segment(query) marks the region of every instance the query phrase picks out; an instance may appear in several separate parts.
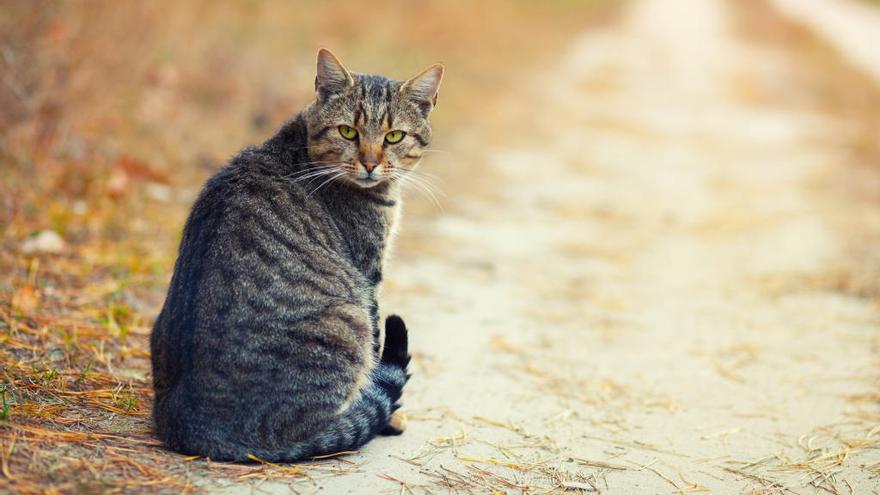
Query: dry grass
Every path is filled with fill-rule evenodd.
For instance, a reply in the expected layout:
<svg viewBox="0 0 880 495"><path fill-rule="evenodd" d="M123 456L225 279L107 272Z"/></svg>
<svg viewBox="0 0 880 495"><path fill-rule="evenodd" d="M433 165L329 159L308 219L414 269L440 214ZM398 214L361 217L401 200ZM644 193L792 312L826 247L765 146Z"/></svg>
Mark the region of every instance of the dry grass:
<svg viewBox="0 0 880 495"><path fill-rule="evenodd" d="M761 281L762 288L771 296L814 290L835 291L880 304L880 255L875 248L880 240L880 126L880 89L870 77L850 65L830 46L807 28L782 16L764 0L737 3L738 26L743 36L758 48L780 50L779 62L790 76L778 81L747 81L745 97L753 103L769 102L826 116L829 134L818 138L824 147L841 149L841 154L814 179L814 200L827 225L838 230L839 238L848 240L842 257L824 272ZM760 493L794 493L807 486L818 493L854 494L854 487L839 474L846 468L856 466L868 473L876 473L880 441L877 408L880 403L876 394L848 398L853 407L847 419L803 435L794 446L762 459L729 462L725 470L755 483L755 490ZM875 385L880 386L880 369L866 370ZM853 205L862 209L863 215L850 215ZM876 339L868 345L879 348ZM835 126L843 121L846 127Z"/></svg>
<svg viewBox="0 0 880 495"><path fill-rule="evenodd" d="M404 77L439 59L449 68L436 115L438 148L448 150L427 164L446 180L478 188L485 183L465 180L476 158L452 160L455 150L473 149L494 132L474 132L483 127L501 126L498 105L508 97L522 71L548 63L569 34L606 18L613 9L608 0L592 0L581 4L491 0L476 7L464 1L354 3L296 2L210 2L198 0L181 5L166 1L137 4L104 1L76 3L14 1L4 6L0 22L0 238L0 490L24 493L199 492L204 476L230 480L288 479L308 486L318 479L359 469L343 458L323 460L292 467L260 462L250 465L216 464L204 459L190 459L165 451L151 435L149 420L151 397L147 338L152 320L159 309L172 266L181 225L202 180L242 146L262 140L310 99L314 53L319 46L330 46L355 70L368 70ZM26 248L27 240L46 230L58 234L64 244L33 249ZM427 215L434 211L427 202L414 201L410 214Z"/></svg>

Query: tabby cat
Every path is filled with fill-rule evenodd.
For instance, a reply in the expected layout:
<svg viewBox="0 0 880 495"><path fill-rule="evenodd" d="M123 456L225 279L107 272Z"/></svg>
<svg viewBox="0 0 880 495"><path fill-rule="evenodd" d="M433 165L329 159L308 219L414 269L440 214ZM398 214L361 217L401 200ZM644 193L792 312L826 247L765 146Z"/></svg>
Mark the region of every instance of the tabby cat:
<svg viewBox="0 0 880 495"><path fill-rule="evenodd" d="M316 100L262 145L245 148L206 183L186 223L170 288L150 338L155 396L153 416L156 433L173 451L227 461L246 461L254 456L269 461L290 461L359 448L378 434L400 434L396 409L408 376L407 328L397 315L386 318L384 348L380 352L377 295L391 241L396 230L401 206L400 185L415 168L432 136L428 116L435 105L444 67L435 64L406 82L349 72L330 51L322 49L317 55Z"/></svg>

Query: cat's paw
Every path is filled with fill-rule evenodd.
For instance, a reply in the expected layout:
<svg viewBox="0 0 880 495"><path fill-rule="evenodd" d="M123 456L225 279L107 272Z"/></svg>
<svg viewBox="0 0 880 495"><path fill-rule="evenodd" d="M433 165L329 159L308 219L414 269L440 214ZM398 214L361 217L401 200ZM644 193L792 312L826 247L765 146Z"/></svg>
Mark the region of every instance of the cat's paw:
<svg viewBox="0 0 880 495"><path fill-rule="evenodd" d="M410 356L408 352L408 332L404 321L398 315L391 315L386 318L385 325L385 340L381 360L382 363L398 366L405 370L410 360Z"/></svg>
<svg viewBox="0 0 880 495"><path fill-rule="evenodd" d="M401 435L406 429L407 423L407 416L400 410L396 410L391 416L387 425L379 433L380 435L391 436Z"/></svg>

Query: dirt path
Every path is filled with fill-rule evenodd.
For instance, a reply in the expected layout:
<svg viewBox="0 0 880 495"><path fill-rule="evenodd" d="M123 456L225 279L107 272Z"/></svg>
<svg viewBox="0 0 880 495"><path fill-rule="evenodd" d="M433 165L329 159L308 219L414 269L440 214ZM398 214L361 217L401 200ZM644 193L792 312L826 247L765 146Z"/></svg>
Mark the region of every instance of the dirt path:
<svg viewBox="0 0 880 495"><path fill-rule="evenodd" d="M857 400L876 392L878 308L863 301L822 289L813 282L841 255L842 241L826 222L830 209L845 207L814 200L808 184L838 153L815 140L833 125L821 116L750 104L737 96L737 81L779 68L735 40L727 5L713 0L651 0L637 3L623 22L611 31L587 34L574 42L553 73L528 88L536 139L493 152L487 165L497 177L497 198L461 197L450 190L457 212L428 223L404 220L404 232L431 240L421 253L401 252L393 265L383 307L405 315L413 330L416 372L405 396L411 424L404 437L376 440L355 457L360 472L295 486L305 493L485 492L489 490L551 492L565 488L608 493L743 493L763 486L767 493L866 493L878 485L878 420L876 403ZM284 493L284 485L266 483L259 488Z"/></svg>
<svg viewBox="0 0 880 495"><path fill-rule="evenodd" d="M839 51L841 55L880 81L880 51L875 47L880 46L880 10L864 1L854 0L773 0L774 4L788 16L806 24L819 33Z"/></svg>

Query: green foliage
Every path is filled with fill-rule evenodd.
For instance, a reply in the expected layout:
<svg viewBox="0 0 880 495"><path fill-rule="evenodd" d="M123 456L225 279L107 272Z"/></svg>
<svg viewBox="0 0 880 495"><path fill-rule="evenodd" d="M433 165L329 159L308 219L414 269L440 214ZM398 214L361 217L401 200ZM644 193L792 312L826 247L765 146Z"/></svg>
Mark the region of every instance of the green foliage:
<svg viewBox="0 0 880 495"><path fill-rule="evenodd" d="M132 315L130 308L128 306L112 303L107 308L105 316L101 318L101 321L109 331L119 337L120 341L124 345L126 341L129 330L129 326Z"/></svg>
<svg viewBox="0 0 880 495"><path fill-rule="evenodd" d="M7 401L7 397L6 393L7 393L6 387L4 384L0 390L0 400L2 400L2 409L0 409L0 420L5 420L9 417L10 409L9 404Z"/></svg>
<svg viewBox="0 0 880 495"><path fill-rule="evenodd" d="M121 385L113 392L112 399L115 405L127 411L137 410L140 404L138 397L131 391L130 385L126 391Z"/></svg>
<svg viewBox="0 0 880 495"><path fill-rule="evenodd" d="M92 375L91 370L94 363L90 360L77 378L77 383L81 384L89 380Z"/></svg>

